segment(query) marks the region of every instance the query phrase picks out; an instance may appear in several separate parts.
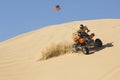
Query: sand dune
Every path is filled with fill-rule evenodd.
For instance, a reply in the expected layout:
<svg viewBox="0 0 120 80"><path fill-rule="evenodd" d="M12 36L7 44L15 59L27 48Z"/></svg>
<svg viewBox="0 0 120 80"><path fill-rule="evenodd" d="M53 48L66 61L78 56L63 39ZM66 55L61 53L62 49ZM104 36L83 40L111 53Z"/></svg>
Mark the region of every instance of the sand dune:
<svg viewBox="0 0 120 80"><path fill-rule="evenodd" d="M119 37L120 31L120 19L102 19L100 20L79 21L77 21L56 25L44 27L44 28L23 34L20 35L13 38L0 43L0 80L120 80L120 62L119 64L120 58L120 51L119 53L120 47L120 35ZM79 24L81 24L81 23L86 25L91 31L95 33L95 38L100 38L103 42L103 46L100 50L95 52L95 53L89 55L85 55L81 53L66 54L66 55L61 56L42 61L37 61L41 56L41 51L45 48L49 46L57 43L66 41L68 42L72 42L72 38L71 37L73 32L79 28Z"/></svg>

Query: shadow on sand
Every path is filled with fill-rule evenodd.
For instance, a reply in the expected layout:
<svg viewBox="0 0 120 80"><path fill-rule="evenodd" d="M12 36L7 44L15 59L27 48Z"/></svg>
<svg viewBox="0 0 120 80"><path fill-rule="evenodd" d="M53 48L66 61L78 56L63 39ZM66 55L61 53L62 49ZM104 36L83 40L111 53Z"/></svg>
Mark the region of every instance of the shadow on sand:
<svg viewBox="0 0 120 80"><path fill-rule="evenodd" d="M90 50L90 54L92 54L101 50L102 50L106 48L113 47L113 45L114 47L113 42L109 43L107 43L103 45L103 46L99 48L95 48Z"/></svg>

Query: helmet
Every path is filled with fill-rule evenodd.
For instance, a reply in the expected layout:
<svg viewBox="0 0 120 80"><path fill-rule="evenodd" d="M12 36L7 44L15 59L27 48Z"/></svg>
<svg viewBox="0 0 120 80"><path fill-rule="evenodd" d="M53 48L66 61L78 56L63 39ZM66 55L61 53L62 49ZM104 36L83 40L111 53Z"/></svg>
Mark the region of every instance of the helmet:
<svg viewBox="0 0 120 80"><path fill-rule="evenodd" d="M83 29L84 27L84 25L82 24L80 24L80 29Z"/></svg>

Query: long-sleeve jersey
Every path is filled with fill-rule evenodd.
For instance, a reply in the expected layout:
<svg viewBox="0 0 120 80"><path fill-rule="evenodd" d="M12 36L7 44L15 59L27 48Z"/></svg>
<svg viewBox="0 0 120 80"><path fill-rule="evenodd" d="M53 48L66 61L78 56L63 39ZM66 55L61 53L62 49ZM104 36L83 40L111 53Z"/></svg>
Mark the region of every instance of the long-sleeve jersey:
<svg viewBox="0 0 120 80"><path fill-rule="evenodd" d="M81 33L87 31L85 30L89 30L88 29L85 25L83 29L79 29L77 32L77 33Z"/></svg>

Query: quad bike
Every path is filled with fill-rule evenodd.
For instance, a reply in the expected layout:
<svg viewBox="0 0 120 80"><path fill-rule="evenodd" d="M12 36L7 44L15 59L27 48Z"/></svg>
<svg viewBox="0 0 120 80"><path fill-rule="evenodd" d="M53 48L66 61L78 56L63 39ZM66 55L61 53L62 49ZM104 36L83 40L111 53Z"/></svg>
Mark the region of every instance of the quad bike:
<svg viewBox="0 0 120 80"><path fill-rule="evenodd" d="M97 37L94 41L93 37L96 35L93 33L92 32L89 36L89 40L88 37L84 36L81 37L79 36L75 33L73 34L73 38L74 44L71 46L73 47L73 51L76 52L80 50L85 54L89 54L90 53L89 49L92 48L97 48L95 47L99 48L97 47L102 47L102 45L103 45L101 40L98 38Z"/></svg>

